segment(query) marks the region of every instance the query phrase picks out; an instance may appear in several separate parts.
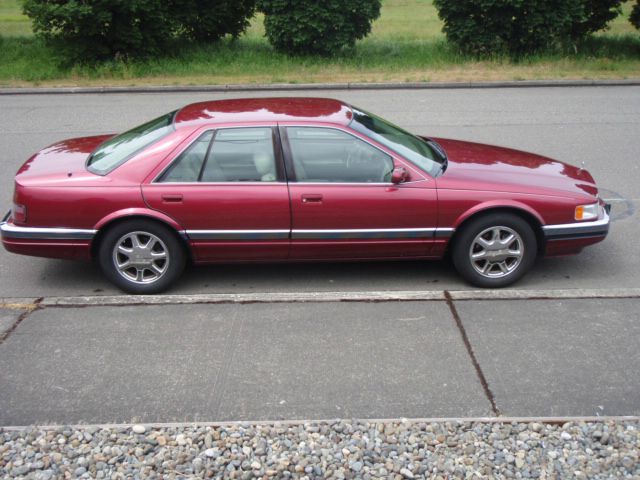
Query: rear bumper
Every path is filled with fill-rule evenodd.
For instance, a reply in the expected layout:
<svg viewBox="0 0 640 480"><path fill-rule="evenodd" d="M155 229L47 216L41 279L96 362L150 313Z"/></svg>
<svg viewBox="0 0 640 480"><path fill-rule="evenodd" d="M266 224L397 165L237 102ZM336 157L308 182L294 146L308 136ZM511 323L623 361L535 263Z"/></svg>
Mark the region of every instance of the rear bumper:
<svg viewBox="0 0 640 480"><path fill-rule="evenodd" d="M87 260L91 258L91 243L96 233L94 230L36 227L23 227L13 224L10 220L10 211L4 217L0 225L0 232L4 248L10 252L25 255L42 257Z"/></svg>

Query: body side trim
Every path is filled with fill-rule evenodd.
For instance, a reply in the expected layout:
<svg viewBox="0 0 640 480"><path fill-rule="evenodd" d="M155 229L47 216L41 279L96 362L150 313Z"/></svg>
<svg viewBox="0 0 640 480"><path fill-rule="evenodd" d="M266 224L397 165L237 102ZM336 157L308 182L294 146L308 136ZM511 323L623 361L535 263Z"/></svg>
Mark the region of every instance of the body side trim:
<svg viewBox="0 0 640 480"><path fill-rule="evenodd" d="M4 222L0 224L0 230L4 238L13 238L39 240L92 240L98 230L82 229L58 228L22 227L13 225L9 223Z"/></svg>
<svg viewBox="0 0 640 480"><path fill-rule="evenodd" d="M184 230L185 234L192 240L284 240L289 239L290 230L285 230Z"/></svg>
<svg viewBox="0 0 640 480"><path fill-rule="evenodd" d="M423 238L427 239L434 238L449 238L454 232L454 228L400 228L398 229L336 229L324 230L316 229L272 230L185 230L184 234L192 240L278 240L291 238L292 240L311 239L383 239Z"/></svg>

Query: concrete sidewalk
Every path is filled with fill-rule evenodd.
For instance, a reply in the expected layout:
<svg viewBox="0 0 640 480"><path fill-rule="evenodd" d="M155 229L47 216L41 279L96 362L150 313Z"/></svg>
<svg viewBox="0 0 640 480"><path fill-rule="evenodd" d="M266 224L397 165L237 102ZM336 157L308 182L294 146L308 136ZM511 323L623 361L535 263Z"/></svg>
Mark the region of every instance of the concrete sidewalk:
<svg viewBox="0 0 640 480"><path fill-rule="evenodd" d="M0 426L57 423L102 423L354 418L521 416L591 416L640 414L640 326L637 321L639 298L605 299L485 300L275 303L44 307L25 316L0 345ZM18 319L20 310L5 310L0 319Z"/></svg>

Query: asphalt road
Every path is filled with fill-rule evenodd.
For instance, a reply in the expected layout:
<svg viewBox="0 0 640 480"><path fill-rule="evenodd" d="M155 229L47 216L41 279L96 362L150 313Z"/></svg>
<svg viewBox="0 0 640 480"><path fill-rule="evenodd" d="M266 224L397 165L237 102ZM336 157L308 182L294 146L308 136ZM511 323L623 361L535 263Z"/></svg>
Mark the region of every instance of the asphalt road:
<svg viewBox="0 0 640 480"><path fill-rule="evenodd" d="M605 242L587 249L579 256L542 261L516 288L554 289L640 286L640 251L632 240L640 235L635 213L640 200L640 161L640 87L581 87L562 88L360 91L321 91L320 95L339 98L377 113L412 131L431 135L493 143L536 152L579 165L583 160L603 190L604 196L614 200L613 223L610 236ZM235 96L239 94L144 94L0 96L0 144L2 148L0 167L5 174L0 183L0 205L10 206L13 174L34 151L63 138L121 131L190 102ZM410 263L230 266L203 267L189 270L172 293L194 293L268 291L462 289L467 288L446 262ZM0 251L0 297L96 294L112 294L118 292L103 279L96 266L17 256ZM279 95L306 95L297 91L275 93ZM251 92L243 96L275 94Z"/></svg>
<svg viewBox="0 0 640 480"><path fill-rule="evenodd" d="M0 262L0 425L41 423L166 422L279 419L511 416L567 416L640 415L639 295L611 298L491 300L485 299L384 302L339 302L96 306L89 298L85 307L50 306L32 311L15 303L19 297L119 295L94 266L1 253ZM609 294L640 287L639 228L636 213L640 200L638 153L640 149L640 87L558 88L320 92L371 110L417 133L499 144L540 153L578 165L583 160L614 207L610 238L574 257L544 260L514 288L549 293L582 288L607 289ZM10 206L13 174L29 154L59 139L122 130L190 102L233 94L182 94L0 96L0 166L6 177L0 181L0 205ZM352 291L365 292L466 290L466 286L445 261L353 264L216 266L189 269L172 294Z"/></svg>

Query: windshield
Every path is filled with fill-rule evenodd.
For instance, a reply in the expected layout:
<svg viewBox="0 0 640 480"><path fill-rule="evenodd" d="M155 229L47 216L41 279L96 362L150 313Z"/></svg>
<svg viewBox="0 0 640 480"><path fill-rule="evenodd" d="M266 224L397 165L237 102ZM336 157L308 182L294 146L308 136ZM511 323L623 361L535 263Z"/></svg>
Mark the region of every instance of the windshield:
<svg viewBox="0 0 640 480"><path fill-rule="evenodd" d="M413 163L434 177L442 170L443 157L426 141L409 133L377 116L352 107L354 117L350 127L359 132L379 142Z"/></svg>
<svg viewBox="0 0 640 480"><path fill-rule="evenodd" d="M102 175L106 174L125 162L138 152L166 135L172 131L172 122L175 111L146 123L114 137L104 142L90 155L87 163L87 167L91 172Z"/></svg>

